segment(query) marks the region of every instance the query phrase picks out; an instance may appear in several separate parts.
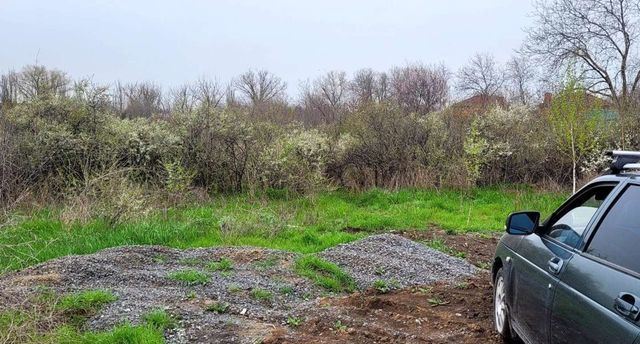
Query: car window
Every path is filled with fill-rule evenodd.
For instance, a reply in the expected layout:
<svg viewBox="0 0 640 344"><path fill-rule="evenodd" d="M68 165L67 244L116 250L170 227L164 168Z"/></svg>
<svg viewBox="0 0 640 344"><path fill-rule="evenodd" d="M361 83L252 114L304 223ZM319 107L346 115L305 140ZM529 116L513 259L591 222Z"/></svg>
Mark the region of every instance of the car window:
<svg viewBox="0 0 640 344"><path fill-rule="evenodd" d="M611 185L604 185L592 188L581 195L564 210L564 214L551 225L548 230L547 235L553 239L575 248L579 245L582 236L587 226L599 208L604 202L606 198L615 187Z"/></svg>
<svg viewBox="0 0 640 344"><path fill-rule="evenodd" d="M632 185L628 187L611 208L598 227L586 251L587 253L633 271L640 273L640 250L638 250L638 243L640 243L640 187Z"/></svg>

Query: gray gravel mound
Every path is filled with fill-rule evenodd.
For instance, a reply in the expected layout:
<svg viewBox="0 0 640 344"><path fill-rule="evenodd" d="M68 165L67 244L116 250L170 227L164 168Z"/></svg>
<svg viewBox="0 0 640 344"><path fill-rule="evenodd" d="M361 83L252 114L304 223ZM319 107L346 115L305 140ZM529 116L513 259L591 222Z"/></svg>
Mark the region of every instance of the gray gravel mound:
<svg viewBox="0 0 640 344"><path fill-rule="evenodd" d="M476 274L478 269L464 260L450 256L441 252L397 235L389 234L373 235L348 244L337 245L322 252L320 256L338 265L353 276L360 288L369 288L376 280L383 280L401 287L430 284L438 281L451 282Z"/></svg>
<svg viewBox="0 0 640 344"><path fill-rule="evenodd" d="M90 289L107 289L118 297L87 322L88 329L105 330L123 321L139 324L143 314L154 309L163 309L180 319L177 329L164 333L168 343L252 343L274 328L274 324L284 324L289 316L302 316L318 310L318 297L326 296L327 292L296 273L294 265L299 255L289 252L249 247L227 247L180 250L157 246L127 246L107 249L89 255L61 257L20 271L0 276L0 310L28 300L28 296L37 294L43 286L51 289L59 295ZM430 284L437 281L452 281L477 273L476 268L460 259L452 257L397 235L384 234L370 237L323 251L320 256L337 264L354 277L360 288L369 288L375 280L384 280L400 287ZM208 274L210 280L204 285L189 285L169 278L171 272L192 269ZM212 271L209 264L224 258L233 261L232 272ZM206 310L212 303L228 303L228 311L223 315ZM271 295L266 299L257 299L253 292L258 289Z"/></svg>

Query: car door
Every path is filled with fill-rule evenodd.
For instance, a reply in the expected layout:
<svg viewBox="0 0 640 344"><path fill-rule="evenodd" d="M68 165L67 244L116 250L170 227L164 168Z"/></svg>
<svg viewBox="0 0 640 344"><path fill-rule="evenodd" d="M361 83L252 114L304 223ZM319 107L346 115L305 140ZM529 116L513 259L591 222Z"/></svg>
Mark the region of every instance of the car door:
<svg viewBox="0 0 640 344"><path fill-rule="evenodd" d="M633 182L626 185L597 220L589 234L589 239L568 264L562 275L553 302L551 328L552 343L606 343L633 344L640 333L639 321L640 316L640 186Z"/></svg>
<svg viewBox="0 0 640 344"><path fill-rule="evenodd" d="M603 201L615 186L610 184L589 186L575 195L552 215L537 234L524 237L517 249L517 254L514 258L512 274L513 288L513 302L511 315L513 320L513 325L527 343L549 343L549 320L551 316L551 308L556 285L559 281L558 277L567 263L572 257L576 247L580 244L583 232Z"/></svg>

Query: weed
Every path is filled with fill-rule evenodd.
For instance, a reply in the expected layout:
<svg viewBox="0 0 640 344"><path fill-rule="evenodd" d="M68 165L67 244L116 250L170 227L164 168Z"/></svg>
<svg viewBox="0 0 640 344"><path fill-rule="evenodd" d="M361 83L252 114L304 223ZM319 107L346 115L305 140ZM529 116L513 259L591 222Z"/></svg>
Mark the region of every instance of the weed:
<svg viewBox="0 0 640 344"><path fill-rule="evenodd" d="M426 295L431 294L431 293L433 289L432 287L418 287L416 290L416 292L422 294L422 295Z"/></svg>
<svg viewBox="0 0 640 344"><path fill-rule="evenodd" d="M145 324L162 331L175 327L175 320L171 316L161 309L157 309L150 312L144 315L143 318Z"/></svg>
<svg viewBox="0 0 640 344"><path fill-rule="evenodd" d="M453 249L446 245L446 244L443 240L438 238L435 238L431 240L424 243L426 244L426 245L434 249L452 256L464 259L466 257L466 253L461 251L457 251Z"/></svg>
<svg viewBox="0 0 640 344"><path fill-rule="evenodd" d="M446 230L445 228L445 233L448 235L457 235L457 231L456 230L451 228L447 228Z"/></svg>
<svg viewBox="0 0 640 344"><path fill-rule="evenodd" d="M163 254L159 254L153 257L153 261L158 264L163 264L167 262L168 261L168 257L165 255Z"/></svg>
<svg viewBox="0 0 640 344"><path fill-rule="evenodd" d="M219 261L215 261L208 264L207 268L212 271L229 272L233 270L233 261L226 257L222 257Z"/></svg>
<svg viewBox="0 0 640 344"><path fill-rule="evenodd" d="M432 307L434 307L446 305L450 303L449 301L444 300L437 297L433 297L435 298L430 298L427 300Z"/></svg>
<svg viewBox="0 0 640 344"><path fill-rule="evenodd" d="M481 261L477 261L475 265L479 268L485 270L490 270L491 268L491 264L487 262Z"/></svg>
<svg viewBox="0 0 640 344"><path fill-rule="evenodd" d="M337 292L351 292L355 290L356 286L353 278L340 269L338 266L313 255L306 255L296 261L295 267L297 272L301 275L309 278L320 286L330 291Z"/></svg>
<svg viewBox="0 0 640 344"><path fill-rule="evenodd" d="M454 287L457 289L462 289L460 290L468 289L469 287L469 283L467 282L459 282L461 283L457 283Z"/></svg>
<svg viewBox="0 0 640 344"><path fill-rule="evenodd" d="M69 315L90 316L96 313L105 305L117 300L117 297L107 290L87 290L67 295L63 297L58 305L58 308L65 313Z"/></svg>
<svg viewBox="0 0 640 344"><path fill-rule="evenodd" d="M227 289L229 293L237 293L241 291L242 290L240 286L238 284L232 283L234 284L230 284Z"/></svg>
<svg viewBox="0 0 640 344"><path fill-rule="evenodd" d="M269 291L265 289L257 288L255 288L251 290L250 294L251 298L252 298L259 301L271 301L273 298L273 294Z"/></svg>
<svg viewBox="0 0 640 344"><path fill-rule="evenodd" d="M277 266L280 260L277 256L271 256L266 259L255 263L255 266L258 271L265 271L273 268Z"/></svg>
<svg viewBox="0 0 640 344"><path fill-rule="evenodd" d="M202 285L208 283L209 279L208 275L200 271L194 270L188 269L190 270L182 270L171 272L166 276L171 280L178 281L190 286L201 284Z"/></svg>
<svg viewBox="0 0 640 344"><path fill-rule="evenodd" d="M286 321L287 325L294 327L299 327L297 326L301 325L304 320L302 318L293 316L289 316Z"/></svg>
<svg viewBox="0 0 640 344"><path fill-rule="evenodd" d="M337 320L334 324L334 329L339 332L346 332L348 327L344 324L340 321L342 320Z"/></svg>
<svg viewBox="0 0 640 344"><path fill-rule="evenodd" d="M192 300L196 299L197 295L195 291L193 290L189 290L189 291L186 295L186 299L188 300Z"/></svg>
<svg viewBox="0 0 640 344"><path fill-rule="evenodd" d="M386 281L382 280L377 280L373 283L373 287L377 292L382 294L387 293L391 290L391 288Z"/></svg>
<svg viewBox="0 0 640 344"><path fill-rule="evenodd" d="M215 302L207 306L206 310L210 312L213 312L217 314L222 314L227 312L229 308L229 304L222 302Z"/></svg>
<svg viewBox="0 0 640 344"><path fill-rule="evenodd" d="M376 274L374 275L380 276L384 275L386 271L382 267L378 267L379 268L376 268L374 273Z"/></svg>
<svg viewBox="0 0 640 344"><path fill-rule="evenodd" d="M285 295L289 295L293 293L294 291L293 287L289 286L283 286L278 289L279 293Z"/></svg>

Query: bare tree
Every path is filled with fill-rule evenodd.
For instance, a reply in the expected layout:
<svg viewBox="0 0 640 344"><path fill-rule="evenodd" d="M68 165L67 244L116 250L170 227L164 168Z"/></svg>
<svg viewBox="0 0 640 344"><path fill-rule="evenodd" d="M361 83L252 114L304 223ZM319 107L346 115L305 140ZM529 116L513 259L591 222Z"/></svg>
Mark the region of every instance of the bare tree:
<svg viewBox="0 0 640 344"><path fill-rule="evenodd" d="M444 65L434 66L428 66L420 64L413 64L402 67L393 68L391 72L390 87L392 96L395 100L405 112L412 112L420 114L424 114L441 109L446 104L449 94L449 87L448 82L450 73Z"/></svg>
<svg viewBox="0 0 640 344"><path fill-rule="evenodd" d="M528 37L524 50L555 68L565 68L570 64L574 64L578 74L587 90L610 99L617 107L621 116L628 112L634 100L633 95L640 93L640 57L637 53L637 41L640 34L640 2L636 0L536 0L535 5L535 25L528 30ZM624 146L624 125L622 125L622 142Z"/></svg>
<svg viewBox="0 0 640 344"><path fill-rule="evenodd" d="M127 100L127 104L123 114L128 118L141 117L148 118L155 114L162 112L162 91L159 85L147 82L128 85L125 89L125 92Z"/></svg>
<svg viewBox="0 0 640 344"><path fill-rule="evenodd" d="M121 116L124 116L124 112L126 108L126 88L120 81L116 81L111 88L111 106L114 111Z"/></svg>
<svg viewBox="0 0 640 344"><path fill-rule="evenodd" d="M457 76L457 82L456 89L461 92L468 95L478 95L487 97L499 94L503 85L504 81L503 73L492 55L477 53L469 60L468 64L459 69Z"/></svg>
<svg viewBox="0 0 640 344"><path fill-rule="evenodd" d="M284 96L284 93L286 89L286 83L280 78L272 74L265 70L258 71L256 72L251 70L239 76L233 83L234 90L237 90L244 99L243 100L254 107L258 107Z"/></svg>
<svg viewBox="0 0 640 344"><path fill-rule="evenodd" d="M388 98L389 92L388 78L386 73L378 73L369 68L356 71L350 87L351 92L356 103L362 105L371 102L380 102L385 100Z"/></svg>
<svg viewBox="0 0 640 344"><path fill-rule="evenodd" d="M514 56L507 62L506 69L506 82L508 86L508 92L511 99L523 105L528 105L533 97L533 85L537 74L535 69L529 58L525 56Z"/></svg>
<svg viewBox="0 0 640 344"><path fill-rule="evenodd" d="M374 100L378 102L382 102L388 100L390 96L390 92L389 77L387 73L383 72L376 75L376 81L374 89Z"/></svg>
<svg viewBox="0 0 640 344"><path fill-rule="evenodd" d="M0 77L0 108L10 106L19 102L19 77L17 73L13 71L9 71L9 72L1 76Z"/></svg>
<svg viewBox="0 0 640 344"><path fill-rule="evenodd" d="M198 80L193 89L193 93L198 103L198 106L202 109L208 110L213 109L219 107L222 103L223 98L225 94L221 86L217 81L204 78Z"/></svg>
<svg viewBox="0 0 640 344"><path fill-rule="evenodd" d="M186 84L185 85L179 86L170 90L167 99L168 106L166 111L171 112L175 111L183 113L187 113L192 111L194 107L194 99L195 97L193 92L194 88L190 85Z"/></svg>
<svg viewBox="0 0 640 344"><path fill-rule="evenodd" d="M347 106L349 84L347 80L345 72L331 71L315 80L311 85L305 85L303 88L304 101L306 108L318 113L325 123L339 122Z"/></svg>
<svg viewBox="0 0 640 344"><path fill-rule="evenodd" d="M362 104L367 103L373 101L376 84L376 73L371 69L362 69L355 72L353 79L351 83L351 89L355 99L354 99L357 103Z"/></svg>
<svg viewBox="0 0 640 344"><path fill-rule="evenodd" d="M30 100L42 97L61 96L65 96L70 88L71 81L65 73L57 70L49 70L43 66L35 65L27 66L19 73L18 78L19 92L21 97L25 100Z"/></svg>

